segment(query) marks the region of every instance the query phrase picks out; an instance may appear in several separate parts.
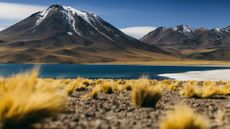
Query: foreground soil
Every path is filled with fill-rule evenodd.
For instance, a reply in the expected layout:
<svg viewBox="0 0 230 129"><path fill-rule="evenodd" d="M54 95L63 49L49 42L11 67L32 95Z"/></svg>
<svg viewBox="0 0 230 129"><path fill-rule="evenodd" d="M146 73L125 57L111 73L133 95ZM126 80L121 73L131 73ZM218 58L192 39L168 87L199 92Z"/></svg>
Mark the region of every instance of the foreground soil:
<svg viewBox="0 0 230 129"><path fill-rule="evenodd" d="M73 92L69 98L69 102L66 111L62 113L55 117L47 119L35 126L39 128L50 129L101 129L158 129L160 125L161 120L163 120L168 111L172 110L175 105L181 104L185 104L191 107L200 114L210 121L210 125L212 129L230 129L230 96L216 96L212 98L206 99L186 98L181 96L178 91L165 91L162 97L155 108L137 108L133 106L130 95L130 91L115 92L110 94L100 93L96 99L82 100L81 97L92 90L88 88L78 91ZM218 110L224 111L224 117L221 121L218 114Z"/></svg>

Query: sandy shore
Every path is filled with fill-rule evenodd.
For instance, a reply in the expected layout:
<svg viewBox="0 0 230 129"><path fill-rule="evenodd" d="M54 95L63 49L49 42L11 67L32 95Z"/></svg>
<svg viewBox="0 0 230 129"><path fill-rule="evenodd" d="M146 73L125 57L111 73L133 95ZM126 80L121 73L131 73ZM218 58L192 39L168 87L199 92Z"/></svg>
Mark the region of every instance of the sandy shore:
<svg viewBox="0 0 230 129"><path fill-rule="evenodd" d="M175 73L163 74L159 74L159 76L166 77L178 80L195 80L199 81L203 80L202 81L206 80L221 81L229 81L230 79L230 69L225 69L227 70L217 70L201 71L196 71L181 73Z"/></svg>

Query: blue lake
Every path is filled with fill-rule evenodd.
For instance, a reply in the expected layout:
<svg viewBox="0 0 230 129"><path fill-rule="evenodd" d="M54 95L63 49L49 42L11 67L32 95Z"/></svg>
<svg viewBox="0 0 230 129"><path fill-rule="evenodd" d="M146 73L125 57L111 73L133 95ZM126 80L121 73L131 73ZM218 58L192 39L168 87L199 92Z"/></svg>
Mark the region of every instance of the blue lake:
<svg viewBox="0 0 230 129"><path fill-rule="evenodd" d="M82 77L95 79L98 78L124 79L134 79L139 78L142 76L147 76L152 79L162 79L162 77L157 76L158 74L169 73L177 73L191 71L217 70L218 69L230 69L230 67L216 67L194 66L151 66L129 65L85 65L65 64L43 64L38 66L40 66L40 77L42 77L47 78L45 77L54 78L71 78ZM11 76L18 73L28 71L35 67L37 65L29 64L0 64L0 76L6 77Z"/></svg>

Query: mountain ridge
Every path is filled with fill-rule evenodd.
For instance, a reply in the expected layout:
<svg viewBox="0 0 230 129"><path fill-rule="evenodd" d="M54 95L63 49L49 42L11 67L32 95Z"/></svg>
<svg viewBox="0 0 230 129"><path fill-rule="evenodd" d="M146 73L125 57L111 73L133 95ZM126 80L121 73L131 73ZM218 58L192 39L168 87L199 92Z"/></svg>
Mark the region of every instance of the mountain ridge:
<svg viewBox="0 0 230 129"><path fill-rule="evenodd" d="M196 29L192 29L191 27L184 25L177 25L179 26L167 28L163 27L159 27L155 30L149 33L143 37L142 36L141 41L151 45L158 46L162 49L170 53L175 56L183 58L197 59L202 60L230 60L228 52L230 47L230 27L207 29L202 28ZM223 50L226 52L224 52L219 50Z"/></svg>
<svg viewBox="0 0 230 129"><path fill-rule="evenodd" d="M170 58L170 56L162 50L154 46L145 44L125 34L98 16L97 15L78 10L71 7L56 5L51 5L48 9L33 14L27 18L4 30L0 32L0 40L5 41L0 44L0 54L1 62L6 63L25 63L29 62L34 63L88 63L101 62L126 61L150 60L152 61L159 58L154 56L160 56L163 58ZM12 53L8 50L14 51Z"/></svg>

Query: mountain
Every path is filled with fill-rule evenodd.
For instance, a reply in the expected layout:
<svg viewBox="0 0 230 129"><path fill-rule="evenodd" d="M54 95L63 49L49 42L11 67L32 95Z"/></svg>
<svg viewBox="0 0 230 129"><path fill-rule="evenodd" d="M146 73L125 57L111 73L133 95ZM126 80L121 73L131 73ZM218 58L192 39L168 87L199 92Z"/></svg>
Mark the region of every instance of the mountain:
<svg viewBox="0 0 230 129"><path fill-rule="evenodd" d="M139 39L143 37L143 36L156 29L156 27L144 26L138 26L136 27L129 27L120 29L122 32L137 39Z"/></svg>
<svg viewBox="0 0 230 129"><path fill-rule="evenodd" d="M10 27L0 32L0 62L5 63L91 63L102 62L125 61L153 61L160 58L168 58L167 53L154 46L145 44L125 34L98 16L87 12L78 10L73 8L59 5L52 5L46 10L34 14Z"/></svg>
<svg viewBox="0 0 230 129"><path fill-rule="evenodd" d="M200 28L198 29L194 29L188 26L184 25L178 25L178 26L171 28L159 27L155 30L149 33L140 39L141 41L151 45L158 46L162 49L170 53L175 56L184 58L188 58L206 60L230 60L230 54L228 54L230 49L230 26L221 29L217 28L211 29Z"/></svg>

